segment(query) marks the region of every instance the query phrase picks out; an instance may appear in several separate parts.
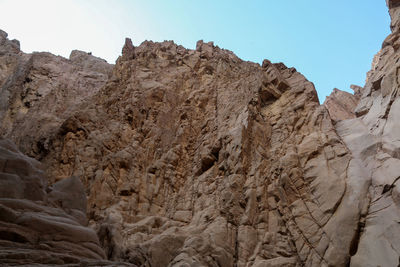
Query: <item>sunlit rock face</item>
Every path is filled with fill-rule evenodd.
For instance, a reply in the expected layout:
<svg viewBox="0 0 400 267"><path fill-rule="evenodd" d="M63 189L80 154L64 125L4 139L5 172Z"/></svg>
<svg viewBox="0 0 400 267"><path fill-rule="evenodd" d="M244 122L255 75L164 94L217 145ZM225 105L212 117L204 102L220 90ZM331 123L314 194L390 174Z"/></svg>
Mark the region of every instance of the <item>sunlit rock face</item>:
<svg viewBox="0 0 400 267"><path fill-rule="evenodd" d="M69 188L69 176L80 180L86 193L88 223L97 234L103 258L144 266L397 266L400 254L399 193L396 186L399 175L400 135L398 121L398 52L397 1L388 1L392 18L392 32L375 58L364 88L354 86L355 96L335 89L324 105L320 105L313 84L293 68L265 60L262 65L243 61L227 50L199 41L195 50L189 50L170 41L155 43L146 41L136 48L128 38L115 67L84 52L74 51L68 60L47 53L25 54L21 52L17 41L9 41L5 33L0 33L0 122L0 133L16 142L21 151L40 160L45 168L46 178L42 181L56 188ZM66 195L44 191L48 199ZM18 189L14 194L20 198L23 191ZM62 200L69 205L72 201Z"/></svg>
<svg viewBox="0 0 400 267"><path fill-rule="evenodd" d="M4 137L11 138L23 152L38 159L43 158L48 152L50 138L56 128L60 126L66 118L70 116L72 112L76 110L76 106L97 92L106 82L113 66L104 61L85 52L74 50L68 59L42 52L41 53L25 54L19 50L19 42L15 40L9 41L5 32L0 32L0 134Z"/></svg>
<svg viewBox="0 0 400 267"><path fill-rule="evenodd" d="M171 42L158 43L146 42L135 48L128 40L108 82L82 104L59 126L55 124L49 138L47 152L42 158L51 183L72 176L80 177L87 189L89 221L97 231L106 254L111 259L119 259L141 265L158 266L194 264L226 266L328 264L344 265L349 261L351 242L356 232L362 199L349 199L347 170L351 156L333 128L328 112L319 104L314 86L293 68L264 61L263 65L242 61L232 53L208 43L199 42L196 50L188 50ZM338 229L344 230L337 236Z"/></svg>
<svg viewBox="0 0 400 267"><path fill-rule="evenodd" d="M368 194L369 204L363 219L360 223L360 231L358 248L351 260L351 266L396 266L399 262L400 209L398 181L400 174L400 145L399 118L400 114L399 85L399 61L400 57L398 41L400 34L398 25L399 13L399 1L388 1L392 23L392 34L384 41L382 49L375 57L371 70L368 74L366 84L362 92L361 99L355 111L358 116L354 119L337 123L337 131L351 151L354 159L360 159L360 165L366 173L364 179L368 180Z"/></svg>
<svg viewBox="0 0 400 267"><path fill-rule="evenodd" d="M351 242L356 232L362 199L350 199L347 182L350 155L333 128L329 115L324 107L320 106L314 86L293 68L264 61L262 66L241 60L230 52L200 41L196 50L188 50L171 42L156 43L148 42L134 48L128 40L107 84L72 116L64 122L43 162L49 167L49 176L57 180L73 175L81 177L88 190L88 204L91 222L96 225L107 254L113 259L122 259L139 265L160 266L179 266L198 263L205 266L244 266L320 264L329 263L345 265L348 261ZM337 235L338 228L343 228L341 235Z"/></svg>

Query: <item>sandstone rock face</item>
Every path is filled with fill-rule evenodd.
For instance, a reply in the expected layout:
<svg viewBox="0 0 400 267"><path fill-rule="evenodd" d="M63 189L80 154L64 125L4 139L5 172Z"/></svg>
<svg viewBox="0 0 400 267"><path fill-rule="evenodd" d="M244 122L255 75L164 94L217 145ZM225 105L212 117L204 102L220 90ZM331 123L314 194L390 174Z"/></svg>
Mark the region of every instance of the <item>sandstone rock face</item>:
<svg viewBox="0 0 400 267"><path fill-rule="evenodd" d="M398 266L400 253L400 192L397 188L400 172L400 136L398 92L398 48L400 3L387 1L392 19L392 34L384 41L382 50L375 57L364 87L353 86L354 95L337 90L320 106L313 84L293 68L266 60L261 65L243 61L227 50L199 41L195 50L189 50L170 42L155 43L146 41L136 48L128 38L115 67L81 51L73 51L69 60L46 53L25 54L20 51L18 42L8 40L5 32L0 32L0 134L14 140L20 149L41 161L46 171L46 179L38 169L39 163L20 154L14 146L6 142L3 150L24 159L23 171L7 172L9 165L4 163L1 185L0 244L4 244L3 262L12 263L11 259L22 259L29 249L30 257L25 257L23 264L37 263L54 264L48 258L54 258L59 263L116 264L103 259L144 266ZM34 238L43 233L42 220L58 231L44 234L43 245Z"/></svg>
<svg viewBox="0 0 400 267"><path fill-rule="evenodd" d="M360 223L360 239L358 248L351 260L351 266L397 266L399 262L400 248L399 244L400 224L399 180L400 174L399 156L400 146L399 118L400 114L399 81L399 75L398 71L400 67L398 63L400 56L398 41L400 34L400 29L398 25L399 13L399 1L388 1L392 23L392 33L384 42L382 50L375 57L372 69L368 74L366 84L363 90L360 102L356 109L357 118L348 121L344 121L337 124L337 131L351 151L354 158L359 160L360 166L365 173L364 179L368 181L368 195L369 203L363 219Z"/></svg>
<svg viewBox="0 0 400 267"><path fill-rule="evenodd" d="M332 120L335 121L339 121L354 118L356 117L354 111L359 101L359 95L355 94L354 95L344 91L335 88L332 93L328 96L324 102L324 105L327 109L329 113ZM352 88L354 88L355 92L358 93L360 89L359 87L353 85Z"/></svg>
<svg viewBox="0 0 400 267"><path fill-rule="evenodd" d="M25 54L19 50L19 44L16 40L8 41L6 33L0 31L0 132L1 136L12 139L25 154L41 159L48 152L49 140L55 129L59 127L75 108L87 98L95 93L105 84L113 66L103 60L80 51L71 51L70 60L47 53L41 53Z"/></svg>
<svg viewBox="0 0 400 267"><path fill-rule="evenodd" d="M266 60L262 65L242 61L230 52L200 41L196 50L188 50L171 42L156 43L146 42L135 48L128 40L107 84L75 113L64 122L51 142L50 151L43 160L48 169L48 176L56 181L71 176L81 177L87 189L90 223L95 226L109 259L119 259L143 266L300 266L343 266L348 263L364 200L352 198L351 193L355 188L347 170L352 158L336 133L327 110L319 104L314 86L293 68L288 68L281 63L273 64ZM362 186L359 190L364 194L368 187Z"/></svg>
<svg viewBox="0 0 400 267"><path fill-rule="evenodd" d="M23 265L30 266L44 264L79 266L84 263L88 266L116 266L118 264L106 261L104 252L100 245L96 232L88 227L85 211L86 207L86 198L83 185L79 179L75 177L67 178L55 184L51 187L47 187L47 183L39 162L20 153L13 143L4 139L0 139L0 265Z"/></svg>

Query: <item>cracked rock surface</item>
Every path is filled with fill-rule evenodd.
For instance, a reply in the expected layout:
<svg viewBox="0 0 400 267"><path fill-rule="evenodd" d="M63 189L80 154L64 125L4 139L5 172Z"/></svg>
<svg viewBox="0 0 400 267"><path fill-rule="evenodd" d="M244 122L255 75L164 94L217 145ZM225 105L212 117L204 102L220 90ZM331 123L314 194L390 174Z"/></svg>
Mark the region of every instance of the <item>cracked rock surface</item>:
<svg viewBox="0 0 400 267"><path fill-rule="evenodd" d="M384 41L382 50L376 56L364 87L353 86L354 96L336 89L324 104L320 106L314 85L293 68L266 60L261 65L241 60L231 52L220 48L211 43L198 42L195 50L189 50L170 41L155 43L147 41L136 47L127 39L115 67L84 52L74 51L68 60L46 53L25 54L20 51L18 42L8 40L6 33L0 32L0 132L2 136L12 139L23 152L39 160L45 167L46 179L41 178L41 184L26 191L27 177L4 179L4 183L15 183L15 190L4 191L8 198L47 199L43 205L74 212L65 214L70 220L68 228L78 224L91 233L98 257L143 266L398 266L400 253L400 192L397 187L400 176L400 127L398 120L400 110L398 62L400 58L398 49L400 1L387 1L392 20L392 34ZM87 200L76 192L87 193ZM12 208L10 214L21 212ZM69 190L76 193L72 200Z"/></svg>
<svg viewBox="0 0 400 267"><path fill-rule="evenodd" d="M61 125L54 125L47 143L46 153L40 158L47 168L47 175L51 183L73 176L80 177L86 188L90 223L96 230L108 258L146 266L177 266L197 264L208 266L259 266L344 265L349 261L351 242L356 233L360 211L356 208L364 203L349 200L348 167L352 157L336 133L327 110L319 104L314 86L293 68L265 60L262 65L242 61L230 52L200 41L195 50L188 50L171 42L156 43L146 42L136 48L127 39L123 52L106 84L79 106ZM336 235L339 227L345 229L341 235Z"/></svg>
<svg viewBox="0 0 400 267"><path fill-rule="evenodd" d="M326 109L320 105L313 85L294 69L281 64L273 64L266 60L262 65L242 61L230 52L200 41L196 50L187 50L170 42L158 43L146 42L134 48L128 40L117 63L110 81L82 109L66 120L52 144L51 151L43 161L49 168L49 175L57 180L72 175L81 176L88 190L88 204L91 222L96 224L101 241L111 259L120 259L144 266L177 266L199 264L206 266L252 266L277 265L298 266L304 264L346 264L349 258L349 249L358 221L357 202L348 203L351 215L337 211L340 203L346 197L347 169L351 157L335 132ZM345 236L336 236L337 226L347 224Z"/></svg>
<svg viewBox="0 0 400 267"><path fill-rule="evenodd" d="M86 209L86 198L83 185L78 177L69 177L49 187L43 173L41 164L37 161L22 154L10 140L0 139L0 265L5 266L23 265L28 266L56 265L79 266L86 264L85 266L128 266L128 264L113 263L105 260L105 255L95 231L87 226Z"/></svg>
<svg viewBox="0 0 400 267"><path fill-rule="evenodd" d="M326 97L326 99L323 104L327 109L332 120L335 122L343 120L355 118L356 116L354 111L357 106L359 102L360 97L360 93L361 87L354 85L350 86L355 92L355 94L351 94L347 92L339 90L340 89L335 88L330 95Z"/></svg>
<svg viewBox="0 0 400 267"><path fill-rule="evenodd" d="M48 152L50 139L56 128L60 127L63 122L84 100L97 92L106 82L113 66L104 60L77 50L72 51L69 59L67 59L44 52L35 52L31 54L26 54L19 50L19 42L15 40L9 41L5 32L0 30L0 135L13 140L23 153L41 160Z"/></svg>
<svg viewBox="0 0 400 267"><path fill-rule="evenodd" d="M363 176L369 186L365 198L370 200L360 219L360 228L358 236L358 246L351 260L351 266L395 266L399 265L400 245L399 241L400 227L400 204L399 200L400 156L400 126L399 122L400 110L399 85L400 56L398 40L400 36L399 19L400 10L399 1L387 1L392 21L391 28L393 33L387 37L383 44L382 49L374 58L372 69L368 74L366 84L361 93L360 102L355 110L357 118L337 123L337 131L351 151L354 159L358 161L359 167L365 172Z"/></svg>

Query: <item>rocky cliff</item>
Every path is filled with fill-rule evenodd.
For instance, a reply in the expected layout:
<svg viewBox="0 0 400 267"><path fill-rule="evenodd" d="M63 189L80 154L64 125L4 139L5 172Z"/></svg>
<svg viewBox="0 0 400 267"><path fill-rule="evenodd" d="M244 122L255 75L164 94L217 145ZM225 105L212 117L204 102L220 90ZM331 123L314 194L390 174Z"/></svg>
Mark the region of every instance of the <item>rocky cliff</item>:
<svg viewBox="0 0 400 267"><path fill-rule="evenodd" d="M243 61L227 50L199 41L194 51L170 42L155 43L147 41L135 48L128 38L115 67L85 52L75 51L66 59L46 53L25 54L19 50L18 42L9 40L3 31L0 36L0 132L3 137L13 140L23 152L41 161L49 184L56 188L77 176L82 183L87 196L88 227L97 233L92 242L101 246L100 258L146 266L397 266L400 254L400 229L399 192L396 186L399 176L399 126L396 118L399 86L397 73L400 1L388 1L392 22L392 34L384 41L382 50L376 56L364 88L355 87L355 96L337 91L321 106L313 84L293 68L266 60L261 65ZM59 249L65 254L80 257L77 251ZM23 183L16 178L7 178L6 183ZM38 261L35 257L27 256L25 263ZM20 198L24 196L16 193L6 198ZM38 205L47 205L39 200L33 200Z"/></svg>
<svg viewBox="0 0 400 267"><path fill-rule="evenodd" d="M43 174L42 167L39 162L20 153L14 144L8 140L0 139L0 265L5 266L23 265L28 266L58 265L77 266L126 266L130 264L108 262L106 256L95 231L87 226L85 188L78 177L70 177L49 186Z"/></svg>
<svg viewBox="0 0 400 267"><path fill-rule="evenodd" d="M326 97L326 99L323 104L327 109L332 120L335 122L343 120L355 118L356 116L354 111L358 104L360 99L361 93L362 88L353 84L351 87L354 90L355 94L351 94L347 92L339 90L340 89L335 88L330 95Z"/></svg>
<svg viewBox="0 0 400 267"><path fill-rule="evenodd" d="M375 57L371 70L368 74L366 84L361 93L361 99L355 111L358 118L342 121L337 124L337 131L346 145L351 151L354 159L360 159L360 163L366 174L365 178L368 182L368 192L365 197L370 199L367 211L360 227L360 238L357 252L351 260L352 266L393 266L399 264L400 243L398 238L400 231L400 209L398 181L400 177L399 160L400 142L400 126L398 118L400 116L399 81L399 71L400 66L398 62L400 57L398 39L400 35L399 19L400 9L400 1L387 1L392 21L391 26L392 32L383 43L382 49Z"/></svg>
<svg viewBox="0 0 400 267"><path fill-rule="evenodd" d="M50 137L59 126L76 110L78 105L98 91L107 81L112 68L106 61L95 57L85 52L74 50L68 59L53 55L49 53L40 53L26 54L19 50L19 41L7 40L7 34L0 30L0 124L0 135L12 139L23 152L38 159L43 158L48 151Z"/></svg>

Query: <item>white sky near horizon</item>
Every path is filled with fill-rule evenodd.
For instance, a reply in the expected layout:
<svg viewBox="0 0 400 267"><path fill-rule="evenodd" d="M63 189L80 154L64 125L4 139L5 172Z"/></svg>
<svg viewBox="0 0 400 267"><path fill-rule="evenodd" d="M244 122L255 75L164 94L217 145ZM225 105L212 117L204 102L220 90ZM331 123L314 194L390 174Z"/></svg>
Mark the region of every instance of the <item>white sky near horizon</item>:
<svg viewBox="0 0 400 267"><path fill-rule="evenodd" d="M2 12L0 19L0 28L6 31L9 35L9 39L18 39L21 43L21 48L24 52L43 51L48 51L54 54L68 57L71 51L77 49L90 52L105 59L110 63L114 63L116 59L116 55L120 53L124 40L119 33L112 28L122 28L121 21L118 21L119 14L117 9L111 10L112 14L112 21L106 21L102 18L101 9L94 9L89 6L91 1L84 2L74 1L64 1L50 0L30 1L32 0L18 1L13 0L8 1L0 0L0 5ZM3 12L7 10L11 11L18 10L18 12ZM103 0L97 4L105 4Z"/></svg>
<svg viewBox="0 0 400 267"><path fill-rule="evenodd" d="M86 51L104 59L113 64L120 54L126 36L130 37L136 46L145 40L161 41L171 40L188 48L194 49L197 40L213 41L218 46L231 50L241 58L259 63L265 58L275 62L283 62L290 67L294 67L315 84L321 103L334 87L348 91L350 84L364 85L366 73L370 68L373 55L378 52L383 40L389 33L389 17L384 0L338 0L334 1L318 0L167 0L0 0L0 28L9 34L9 39L16 39L20 41L22 50L27 53L35 51L46 51L66 57L75 49Z"/></svg>

